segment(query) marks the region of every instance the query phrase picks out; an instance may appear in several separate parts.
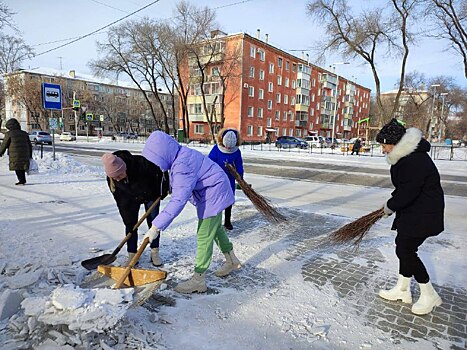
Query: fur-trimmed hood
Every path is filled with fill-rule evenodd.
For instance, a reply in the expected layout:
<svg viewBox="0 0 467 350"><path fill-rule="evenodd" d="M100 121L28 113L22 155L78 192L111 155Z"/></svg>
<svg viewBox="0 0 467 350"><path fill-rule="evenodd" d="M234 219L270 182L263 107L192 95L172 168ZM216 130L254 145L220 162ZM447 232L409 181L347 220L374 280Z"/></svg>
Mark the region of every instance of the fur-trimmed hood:
<svg viewBox="0 0 467 350"><path fill-rule="evenodd" d="M402 158L416 151L423 152L428 152L431 146L430 146L429 142L422 138L422 133L420 129L414 128L409 128L401 139L394 147L392 151L386 155L386 159L389 164L394 165Z"/></svg>

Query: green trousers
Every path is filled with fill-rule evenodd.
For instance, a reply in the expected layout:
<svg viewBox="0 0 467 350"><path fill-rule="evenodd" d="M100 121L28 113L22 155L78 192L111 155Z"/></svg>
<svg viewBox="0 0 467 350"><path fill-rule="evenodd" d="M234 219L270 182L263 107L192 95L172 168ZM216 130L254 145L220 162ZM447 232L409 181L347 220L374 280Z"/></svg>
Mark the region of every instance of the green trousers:
<svg viewBox="0 0 467 350"><path fill-rule="evenodd" d="M222 252L225 253L229 252L233 249L233 245L229 240L221 224L222 222L222 211L218 215L204 219L200 219L198 223L197 238L197 249L195 269L195 273L204 273L208 268L212 260L213 248L213 242L215 242Z"/></svg>

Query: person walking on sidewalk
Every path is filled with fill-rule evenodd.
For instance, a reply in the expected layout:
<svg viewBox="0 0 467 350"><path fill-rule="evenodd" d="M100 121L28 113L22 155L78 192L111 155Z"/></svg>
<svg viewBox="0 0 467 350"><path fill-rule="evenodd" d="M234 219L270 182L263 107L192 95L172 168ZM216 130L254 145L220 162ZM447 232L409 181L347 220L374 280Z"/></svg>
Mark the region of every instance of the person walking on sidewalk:
<svg viewBox="0 0 467 350"><path fill-rule="evenodd" d="M244 172L241 152L239 148L240 144L241 144L239 132L235 129L231 128L225 128L220 130L217 136L217 144L212 149L209 154L209 158L219 165L227 175L229 179L233 194L235 195L235 178L226 167L226 163L234 165L238 173L243 177ZM231 222L231 217L232 205L225 209L224 216L224 227L228 230L232 230L233 226Z"/></svg>
<svg viewBox="0 0 467 350"><path fill-rule="evenodd" d="M359 138L357 138L354 143L352 147L352 150L351 155L355 154L353 153L355 152L357 156L358 154L359 156L359 154L361 147L361 139Z"/></svg>
<svg viewBox="0 0 467 350"><path fill-rule="evenodd" d="M132 154L126 150L120 150L113 153L106 153L101 157L107 177L107 182L110 190L115 200L121 217L125 226L125 235L132 231L134 226L138 221L140 207L143 203L146 211L150 208L153 203L158 197L165 198L169 189L168 178L168 174L162 172L158 167L141 156ZM161 266L162 264L159 253L160 237L158 237L150 244L151 252L151 261L154 266ZM135 255L137 251L137 244L138 238L136 230L127 242L128 260L125 264L127 265ZM147 218L147 222L149 229L152 225L152 222L159 213L159 205L157 205Z"/></svg>
<svg viewBox="0 0 467 350"><path fill-rule="evenodd" d="M430 143L422 137L422 133L419 129L413 128L405 129L395 118L382 128L376 137L376 141L380 143L390 165L391 181L395 187L390 199L384 204L385 215L389 216L395 212L395 217L392 227L397 233L395 241L396 245L396 254L399 260L399 277L395 287L389 290L383 290L379 292L380 297L389 300L401 300L405 303L412 303L412 298L410 288L410 281L413 276L418 283L420 290L420 297L411 310L414 314L421 315L430 313L435 306L441 305L442 301L431 284L428 272L417 254L418 249L428 237L440 234L444 229L444 194L440 182L440 175L434 163L428 154Z"/></svg>
<svg viewBox="0 0 467 350"><path fill-rule="evenodd" d="M32 157L32 146L27 132L22 131L18 120L12 118L7 121L5 125L9 131L5 133L4 139L0 147L0 157L2 157L8 148L9 160L9 171L15 171L18 181L15 185L26 185L26 172L29 168L29 162Z"/></svg>
<svg viewBox="0 0 467 350"><path fill-rule="evenodd" d="M205 274L212 260L213 242L216 243L226 258L224 265L215 272L216 276L221 277L229 275L233 270L239 269L241 265L234 253L233 247L222 226L222 211L234 203L234 198L227 175L219 166L207 157L195 150L180 145L170 136L160 131L155 131L149 137L141 154L156 165L163 171L170 171L170 183L172 191L171 199L164 209L152 222L153 226L145 235L152 242L159 234L159 230L165 230L182 211L188 200L196 207L198 218L196 262L192 278L175 286L176 291L182 293L205 292L207 288L205 278Z"/></svg>

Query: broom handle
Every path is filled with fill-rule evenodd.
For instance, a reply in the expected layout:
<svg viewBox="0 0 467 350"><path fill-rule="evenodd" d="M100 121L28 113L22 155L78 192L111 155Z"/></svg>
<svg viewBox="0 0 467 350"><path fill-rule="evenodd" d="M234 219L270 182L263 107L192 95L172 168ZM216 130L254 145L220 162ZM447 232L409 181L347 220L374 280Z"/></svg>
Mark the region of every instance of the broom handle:
<svg viewBox="0 0 467 350"><path fill-rule="evenodd" d="M116 283L113 288L115 289L119 289L123 284L125 280L129 275L131 270L138 261L144 250L149 243L149 238L146 237L143 241L140 247L135 255L132 259L120 278Z"/></svg>
<svg viewBox="0 0 467 350"><path fill-rule="evenodd" d="M137 230L142 223L150 214L159 203L162 197L158 197L153 203L150 207L143 215L139 220L134 226L132 230L126 236L117 247L112 254L112 255L116 255L130 238L133 234L135 230Z"/></svg>

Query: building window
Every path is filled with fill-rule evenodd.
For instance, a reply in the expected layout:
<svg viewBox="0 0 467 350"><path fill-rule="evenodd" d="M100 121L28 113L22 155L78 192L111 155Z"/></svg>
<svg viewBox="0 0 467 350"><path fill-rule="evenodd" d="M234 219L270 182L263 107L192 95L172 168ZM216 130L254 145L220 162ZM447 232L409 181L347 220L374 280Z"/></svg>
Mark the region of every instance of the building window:
<svg viewBox="0 0 467 350"><path fill-rule="evenodd" d="M259 56L261 61L265 61L265 51L260 49L257 51L259 52Z"/></svg>
<svg viewBox="0 0 467 350"><path fill-rule="evenodd" d="M195 134L204 134L204 125L202 124L194 124L195 128L194 130Z"/></svg>
<svg viewBox="0 0 467 350"><path fill-rule="evenodd" d="M275 129L275 135L278 136L279 136L279 129L277 126Z"/></svg>
<svg viewBox="0 0 467 350"><path fill-rule="evenodd" d="M263 108L258 108L258 117L261 118L263 117Z"/></svg>
<svg viewBox="0 0 467 350"><path fill-rule="evenodd" d="M259 73L259 78L260 80L264 80L264 70L260 70Z"/></svg>
<svg viewBox="0 0 467 350"><path fill-rule="evenodd" d="M278 58L278 67L281 68L282 67L282 63L283 59L282 58Z"/></svg>
<svg viewBox="0 0 467 350"><path fill-rule="evenodd" d="M275 120L278 121L280 120L280 111L277 111L276 109L275 114Z"/></svg>
<svg viewBox="0 0 467 350"><path fill-rule="evenodd" d="M248 109L248 117L253 117L254 113L254 107L249 106Z"/></svg>
<svg viewBox="0 0 467 350"><path fill-rule="evenodd" d="M289 78L285 78L285 87L289 87Z"/></svg>
<svg viewBox="0 0 467 350"><path fill-rule="evenodd" d="M276 95L276 103L280 103L281 101L281 95L282 94L278 93Z"/></svg>
<svg viewBox="0 0 467 350"><path fill-rule="evenodd" d="M314 108L311 108L310 111L310 116L314 116Z"/></svg>
<svg viewBox="0 0 467 350"><path fill-rule="evenodd" d="M258 99L264 99L264 91L263 89L259 89L258 95Z"/></svg>
<svg viewBox="0 0 467 350"><path fill-rule="evenodd" d="M249 87L249 95L250 97L254 97L254 87L250 86Z"/></svg>
<svg viewBox="0 0 467 350"><path fill-rule="evenodd" d="M271 63L269 65L269 73L274 73L274 65L275 64Z"/></svg>
<svg viewBox="0 0 467 350"><path fill-rule="evenodd" d="M293 95L291 98L291 104L292 106L295 105L295 98Z"/></svg>
<svg viewBox="0 0 467 350"><path fill-rule="evenodd" d="M252 125L248 125L247 128L247 136L252 136L253 134L253 127Z"/></svg>
<svg viewBox="0 0 467 350"><path fill-rule="evenodd" d="M277 83L279 86L282 85L282 78L279 74L277 77Z"/></svg>
<svg viewBox="0 0 467 350"><path fill-rule="evenodd" d="M286 136L287 134L287 129L286 128L282 128L282 136Z"/></svg>
<svg viewBox="0 0 467 350"><path fill-rule="evenodd" d="M294 62L292 65L292 72L295 72L296 70L296 65Z"/></svg>
<svg viewBox="0 0 467 350"><path fill-rule="evenodd" d="M200 114L202 113L202 109L201 104L192 104L188 105L190 106L190 113L193 114Z"/></svg>
<svg viewBox="0 0 467 350"><path fill-rule="evenodd" d="M267 118L267 127L271 127L272 126L272 122L271 118Z"/></svg>
<svg viewBox="0 0 467 350"><path fill-rule="evenodd" d="M268 110L271 110L272 109L273 101L272 100L268 100L268 102L267 106Z"/></svg>
<svg viewBox="0 0 467 350"><path fill-rule="evenodd" d="M297 129L295 130L296 132L296 137L301 137L301 129Z"/></svg>
<svg viewBox="0 0 467 350"><path fill-rule="evenodd" d="M268 84L268 92L273 92L273 84L274 83L270 82Z"/></svg>
<svg viewBox="0 0 467 350"><path fill-rule="evenodd" d="M288 112L289 118L289 120L292 121L294 120L294 114L290 111Z"/></svg>
<svg viewBox="0 0 467 350"><path fill-rule="evenodd" d="M262 136L263 133L262 128L263 130L262 126L258 126L257 129L257 136Z"/></svg>
<svg viewBox="0 0 467 350"><path fill-rule="evenodd" d="M312 87L315 87L316 85L316 81L313 77L312 82Z"/></svg>
<svg viewBox="0 0 467 350"><path fill-rule="evenodd" d="M314 102L315 102L315 94L312 94L311 97L311 101Z"/></svg>
<svg viewBox="0 0 467 350"><path fill-rule="evenodd" d="M292 89L295 89L296 87L296 81L294 80L292 80L291 85Z"/></svg>
<svg viewBox="0 0 467 350"><path fill-rule="evenodd" d="M285 69L288 71L289 69L289 61L286 61Z"/></svg>
<svg viewBox="0 0 467 350"><path fill-rule="evenodd" d="M284 111L283 114L283 121L287 121L287 111Z"/></svg>
<svg viewBox="0 0 467 350"><path fill-rule="evenodd" d="M256 52L256 48L254 46L250 46L250 57L255 58Z"/></svg>
<svg viewBox="0 0 467 350"><path fill-rule="evenodd" d="M219 67L213 67L211 70L211 75L214 76L220 76L220 71Z"/></svg>
<svg viewBox="0 0 467 350"><path fill-rule="evenodd" d="M284 99L283 102L284 104L288 104L288 95L284 95Z"/></svg>
<svg viewBox="0 0 467 350"><path fill-rule="evenodd" d="M249 76L250 78L254 78L255 73L255 69L254 67L250 67Z"/></svg>
<svg viewBox="0 0 467 350"><path fill-rule="evenodd" d="M289 131L289 136L293 136L293 128L290 128Z"/></svg>

